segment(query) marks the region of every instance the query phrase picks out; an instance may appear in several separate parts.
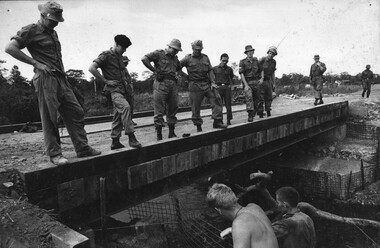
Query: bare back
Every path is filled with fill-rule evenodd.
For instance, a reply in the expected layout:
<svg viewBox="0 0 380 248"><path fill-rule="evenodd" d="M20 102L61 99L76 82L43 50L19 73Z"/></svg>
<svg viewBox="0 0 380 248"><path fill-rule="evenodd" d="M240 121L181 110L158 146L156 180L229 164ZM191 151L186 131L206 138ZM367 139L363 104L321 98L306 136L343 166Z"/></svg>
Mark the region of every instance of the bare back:
<svg viewBox="0 0 380 248"><path fill-rule="evenodd" d="M232 224L232 228L233 246L235 248L278 248L277 240L271 225L270 221L262 209L258 205L254 204L248 204L247 206L240 210Z"/></svg>

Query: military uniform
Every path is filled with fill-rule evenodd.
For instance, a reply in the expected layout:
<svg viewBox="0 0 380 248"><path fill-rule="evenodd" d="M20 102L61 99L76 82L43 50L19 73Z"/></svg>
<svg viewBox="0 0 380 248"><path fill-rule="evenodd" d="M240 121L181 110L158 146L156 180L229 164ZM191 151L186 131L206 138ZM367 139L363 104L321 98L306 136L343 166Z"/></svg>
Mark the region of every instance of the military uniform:
<svg viewBox="0 0 380 248"><path fill-rule="evenodd" d="M22 28L16 35L11 38L17 41L20 45L20 49L27 48L33 59L52 68L52 74L45 73L39 70L34 70L35 74L33 78L33 82L37 94L46 150L46 154L52 158L62 153L61 147L60 136L58 130L58 111L61 116L69 133L73 143L75 150L78 154L85 150L89 149L86 132L84 129L84 112L74 94L71 86L67 80L64 71L64 67L62 62L61 47L56 31L47 29L43 27L40 21L38 23L29 25Z"/></svg>
<svg viewBox="0 0 380 248"><path fill-rule="evenodd" d="M164 119L163 117L166 113L167 117L167 122L169 126L175 125L177 121L176 115L178 110L178 89L176 75L177 71L181 70L180 62L179 61L177 55L172 55L167 52L167 50L156 50L152 52L145 55L150 62L154 62L154 65L158 73L153 85L154 111L154 123L157 128L157 126L161 127L164 126Z"/></svg>
<svg viewBox="0 0 380 248"><path fill-rule="evenodd" d="M181 67L186 67L188 72L189 80L189 87L190 97L192 104L192 120L195 126L201 126L203 123L203 121L200 114L202 99L207 96L212 107L212 114L211 118L215 120L223 120L222 105L215 94L215 92L211 89L210 80L208 74L212 69L210 61L207 55L203 54L197 57L192 54L188 54L180 61Z"/></svg>
<svg viewBox="0 0 380 248"><path fill-rule="evenodd" d="M276 60L272 59L268 59L267 57L264 57L259 60L259 63L260 71L263 71L264 73L263 83L260 86L260 99L264 99L265 110L268 114L269 116L270 114L272 101L273 99L272 95L274 90L274 80L273 76L276 69Z"/></svg>
<svg viewBox="0 0 380 248"><path fill-rule="evenodd" d="M93 61L97 64L102 71L103 76L107 80L114 80L118 82L116 85L105 84L105 90L111 93L111 97L113 104L113 115L111 135L111 139L118 139L121 137L121 133L124 127L126 134L131 134L135 132L133 124L131 118L131 107L127 99L128 92L127 91L127 80L125 72L125 68L122 56L118 55L111 47L111 49L103 52Z"/></svg>
<svg viewBox="0 0 380 248"><path fill-rule="evenodd" d="M366 67L366 70L363 71L361 75L362 83L363 92L362 93L362 97L364 97L366 92L367 98L368 98L371 92L371 84L374 76L372 70L371 72L370 67L368 64Z"/></svg>
<svg viewBox="0 0 380 248"><path fill-rule="evenodd" d="M322 93L321 93L325 79L323 76L323 74L326 70L327 69L325 64L321 62L317 62L311 65L310 74L310 79L315 92L315 105L317 105L319 99L319 104L323 103L322 97ZM320 63L320 67L318 64L316 63ZM318 58L320 57L316 55L315 57L319 57Z"/></svg>
<svg viewBox="0 0 380 248"><path fill-rule="evenodd" d="M258 112L263 112L263 101L260 95L259 81L260 77L259 64L257 57L253 57L250 61L247 57L239 62L239 74L243 74L249 87L251 87L245 92L246 100L246 108L247 112L253 112L253 117Z"/></svg>
<svg viewBox="0 0 380 248"><path fill-rule="evenodd" d="M228 121L232 119L233 119L232 113L231 98L231 86L234 75L232 68L226 65L224 66L219 65L212 68L215 75L215 83L219 86L218 90L219 94L221 97L222 101L224 101L226 107L227 113L227 119Z"/></svg>

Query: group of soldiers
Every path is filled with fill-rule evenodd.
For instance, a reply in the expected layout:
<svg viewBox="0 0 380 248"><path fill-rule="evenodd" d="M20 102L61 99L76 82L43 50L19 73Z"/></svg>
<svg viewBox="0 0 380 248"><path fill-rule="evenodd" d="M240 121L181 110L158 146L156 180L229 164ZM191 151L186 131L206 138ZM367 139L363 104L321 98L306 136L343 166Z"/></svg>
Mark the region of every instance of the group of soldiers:
<svg viewBox="0 0 380 248"><path fill-rule="evenodd" d="M82 157L99 155L101 152L89 146L86 132L84 128L84 112L67 80L62 60L61 47L55 28L59 22L64 22L62 6L54 1L49 1L43 4L39 4L40 18L38 22L24 27L13 36L5 51L15 58L34 67L33 83L37 93L46 149L46 153L55 165L65 165L69 161L62 155L60 138L58 130L58 115L62 118L71 138L78 157ZM162 140L162 130L165 123L164 118L165 114L169 132L168 138L177 137L174 131L177 120L176 116L178 109L178 80L180 73L185 74L189 83L189 90L192 107L192 120L198 132L202 131L203 121L200 114L202 100L206 97L210 103L212 110L213 128L227 128L233 118L231 104L231 86L234 76L232 68L227 65L229 57L226 53L221 54L219 65L212 67L208 56L202 53L203 45L202 40L196 40L191 44L193 52L179 61L177 54L182 51L181 42L177 39L173 39L165 49L159 49L151 52L142 57L141 61L155 76L153 87L154 111L154 123L157 135L157 140ZM127 49L132 43L127 36L121 34L114 36L114 43L112 48L103 52L91 63L89 70L95 78L105 84L104 90L109 93L112 100L114 113L113 118L111 135L112 141L111 146L112 150L125 147L120 141L122 130L129 138L129 146L139 148L143 145L136 138L132 115L134 106L132 81L127 69L129 58L123 55ZM250 45L246 45L245 50L246 57L239 62L239 72L244 89L248 116L248 122L252 122L256 115L263 119L265 110L267 117L271 116L271 106L275 84L275 78L277 47L268 47L267 56L258 59L253 56L255 49ZM323 103L321 92L324 80L323 74L326 70L326 64L319 62L319 56L315 55L315 63L311 66L310 79L316 90L315 105ZM227 123L223 123L223 101L227 110ZM373 76L368 69L362 74L369 79ZM23 52L24 47L28 50L31 56ZM182 72L182 67L186 67L188 74ZM371 89L367 87L367 98Z"/></svg>

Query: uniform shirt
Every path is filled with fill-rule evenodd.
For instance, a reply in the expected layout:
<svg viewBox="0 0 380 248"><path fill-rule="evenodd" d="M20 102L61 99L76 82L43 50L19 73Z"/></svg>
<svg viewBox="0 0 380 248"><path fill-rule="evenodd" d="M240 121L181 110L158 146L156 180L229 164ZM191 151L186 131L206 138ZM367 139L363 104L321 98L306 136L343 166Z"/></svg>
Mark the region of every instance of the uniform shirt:
<svg viewBox="0 0 380 248"><path fill-rule="evenodd" d="M212 69L212 67L209 59L207 55L203 54L202 54L198 57L193 56L192 54L187 54L180 62L181 68L186 67L188 72L189 80L192 81L209 81L209 77L208 74Z"/></svg>
<svg viewBox="0 0 380 248"><path fill-rule="evenodd" d="M245 78L248 78L259 79L260 75L258 59L255 57L253 57L251 62L247 57L239 62L239 74L243 74Z"/></svg>
<svg viewBox="0 0 380 248"><path fill-rule="evenodd" d="M316 244L316 237L313 220L307 215L303 213L299 210L294 213L287 213L283 215L281 219L271 223L278 241L280 248L314 248Z"/></svg>
<svg viewBox="0 0 380 248"><path fill-rule="evenodd" d="M315 63L311 65L310 74L310 78L313 79L315 77L319 77L323 75L323 74L326 70L327 69L325 64L321 62L320 63L322 67L322 69L316 64L318 63Z"/></svg>
<svg viewBox="0 0 380 248"><path fill-rule="evenodd" d="M228 85L232 83L232 80L234 76L232 68L226 65L225 66L219 65L212 68L215 75L215 80L216 84L224 84Z"/></svg>
<svg viewBox="0 0 380 248"><path fill-rule="evenodd" d="M259 67L260 71L264 71L264 80L269 80L272 78L274 71L275 73L276 67L276 60L272 59L268 59L268 57L264 57L259 60Z"/></svg>
<svg viewBox="0 0 380 248"><path fill-rule="evenodd" d="M103 76L107 80L115 80L119 82L116 86L106 85L105 89L111 92L126 93L125 88L126 79L125 68L122 58L122 56L113 51L112 47L111 49L103 52L92 62L98 63L97 64L102 71Z"/></svg>
<svg viewBox="0 0 380 248"><path fill-rule="evenodd" d="M155 67L160 73L164 75L168 75L171 77L175 78L175 73L181 69L180 63L178 59L177 55L173 56L167 52L166 48L165 50L156 50L152 52L145 55L145 57L147 57L150 62L154 62Z"/></svg>
<svg viewBox="0 0 380 248"><path fill-rule="evenodd" d="M373 72L371 70L367 69L363 71L361 76L362 80L371 79L373 79Z"/></svg>
<svg viewBox="0 0 380 248"><path fill-rule="evenodd" d="M22 29L18 31L16 35L10 38L16 40L19 44L21 50L26 47L32 57L37 61L48 66L52 69L56 69L63 73L64 73L64 68L62 60L61 49L61 45L58 38L56 31L47 29L43 27L40 21L35 24L31 24L22 28Z"/></svg>

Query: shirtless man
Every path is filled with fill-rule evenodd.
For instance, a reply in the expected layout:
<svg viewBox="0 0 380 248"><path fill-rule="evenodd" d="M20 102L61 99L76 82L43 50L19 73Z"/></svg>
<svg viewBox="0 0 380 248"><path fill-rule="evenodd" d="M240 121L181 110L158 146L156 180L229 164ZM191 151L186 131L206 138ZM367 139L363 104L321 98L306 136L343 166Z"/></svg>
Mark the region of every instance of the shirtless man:
<svg viewBox="0 0 380 248"><path fill-rule="evenodd" d="M251 203L244 207L237 203L237 197L229 187L223 184L214 184L210 189L207 195L207 201L210 207L214 207L221 215L232 221L232 228L224 230L221 234L222 238L229 233L232 232L233 246L235 248L251 248L255 247L278 248L277 240L271 225L270 221L262 209L257 205Z"/></svg>

